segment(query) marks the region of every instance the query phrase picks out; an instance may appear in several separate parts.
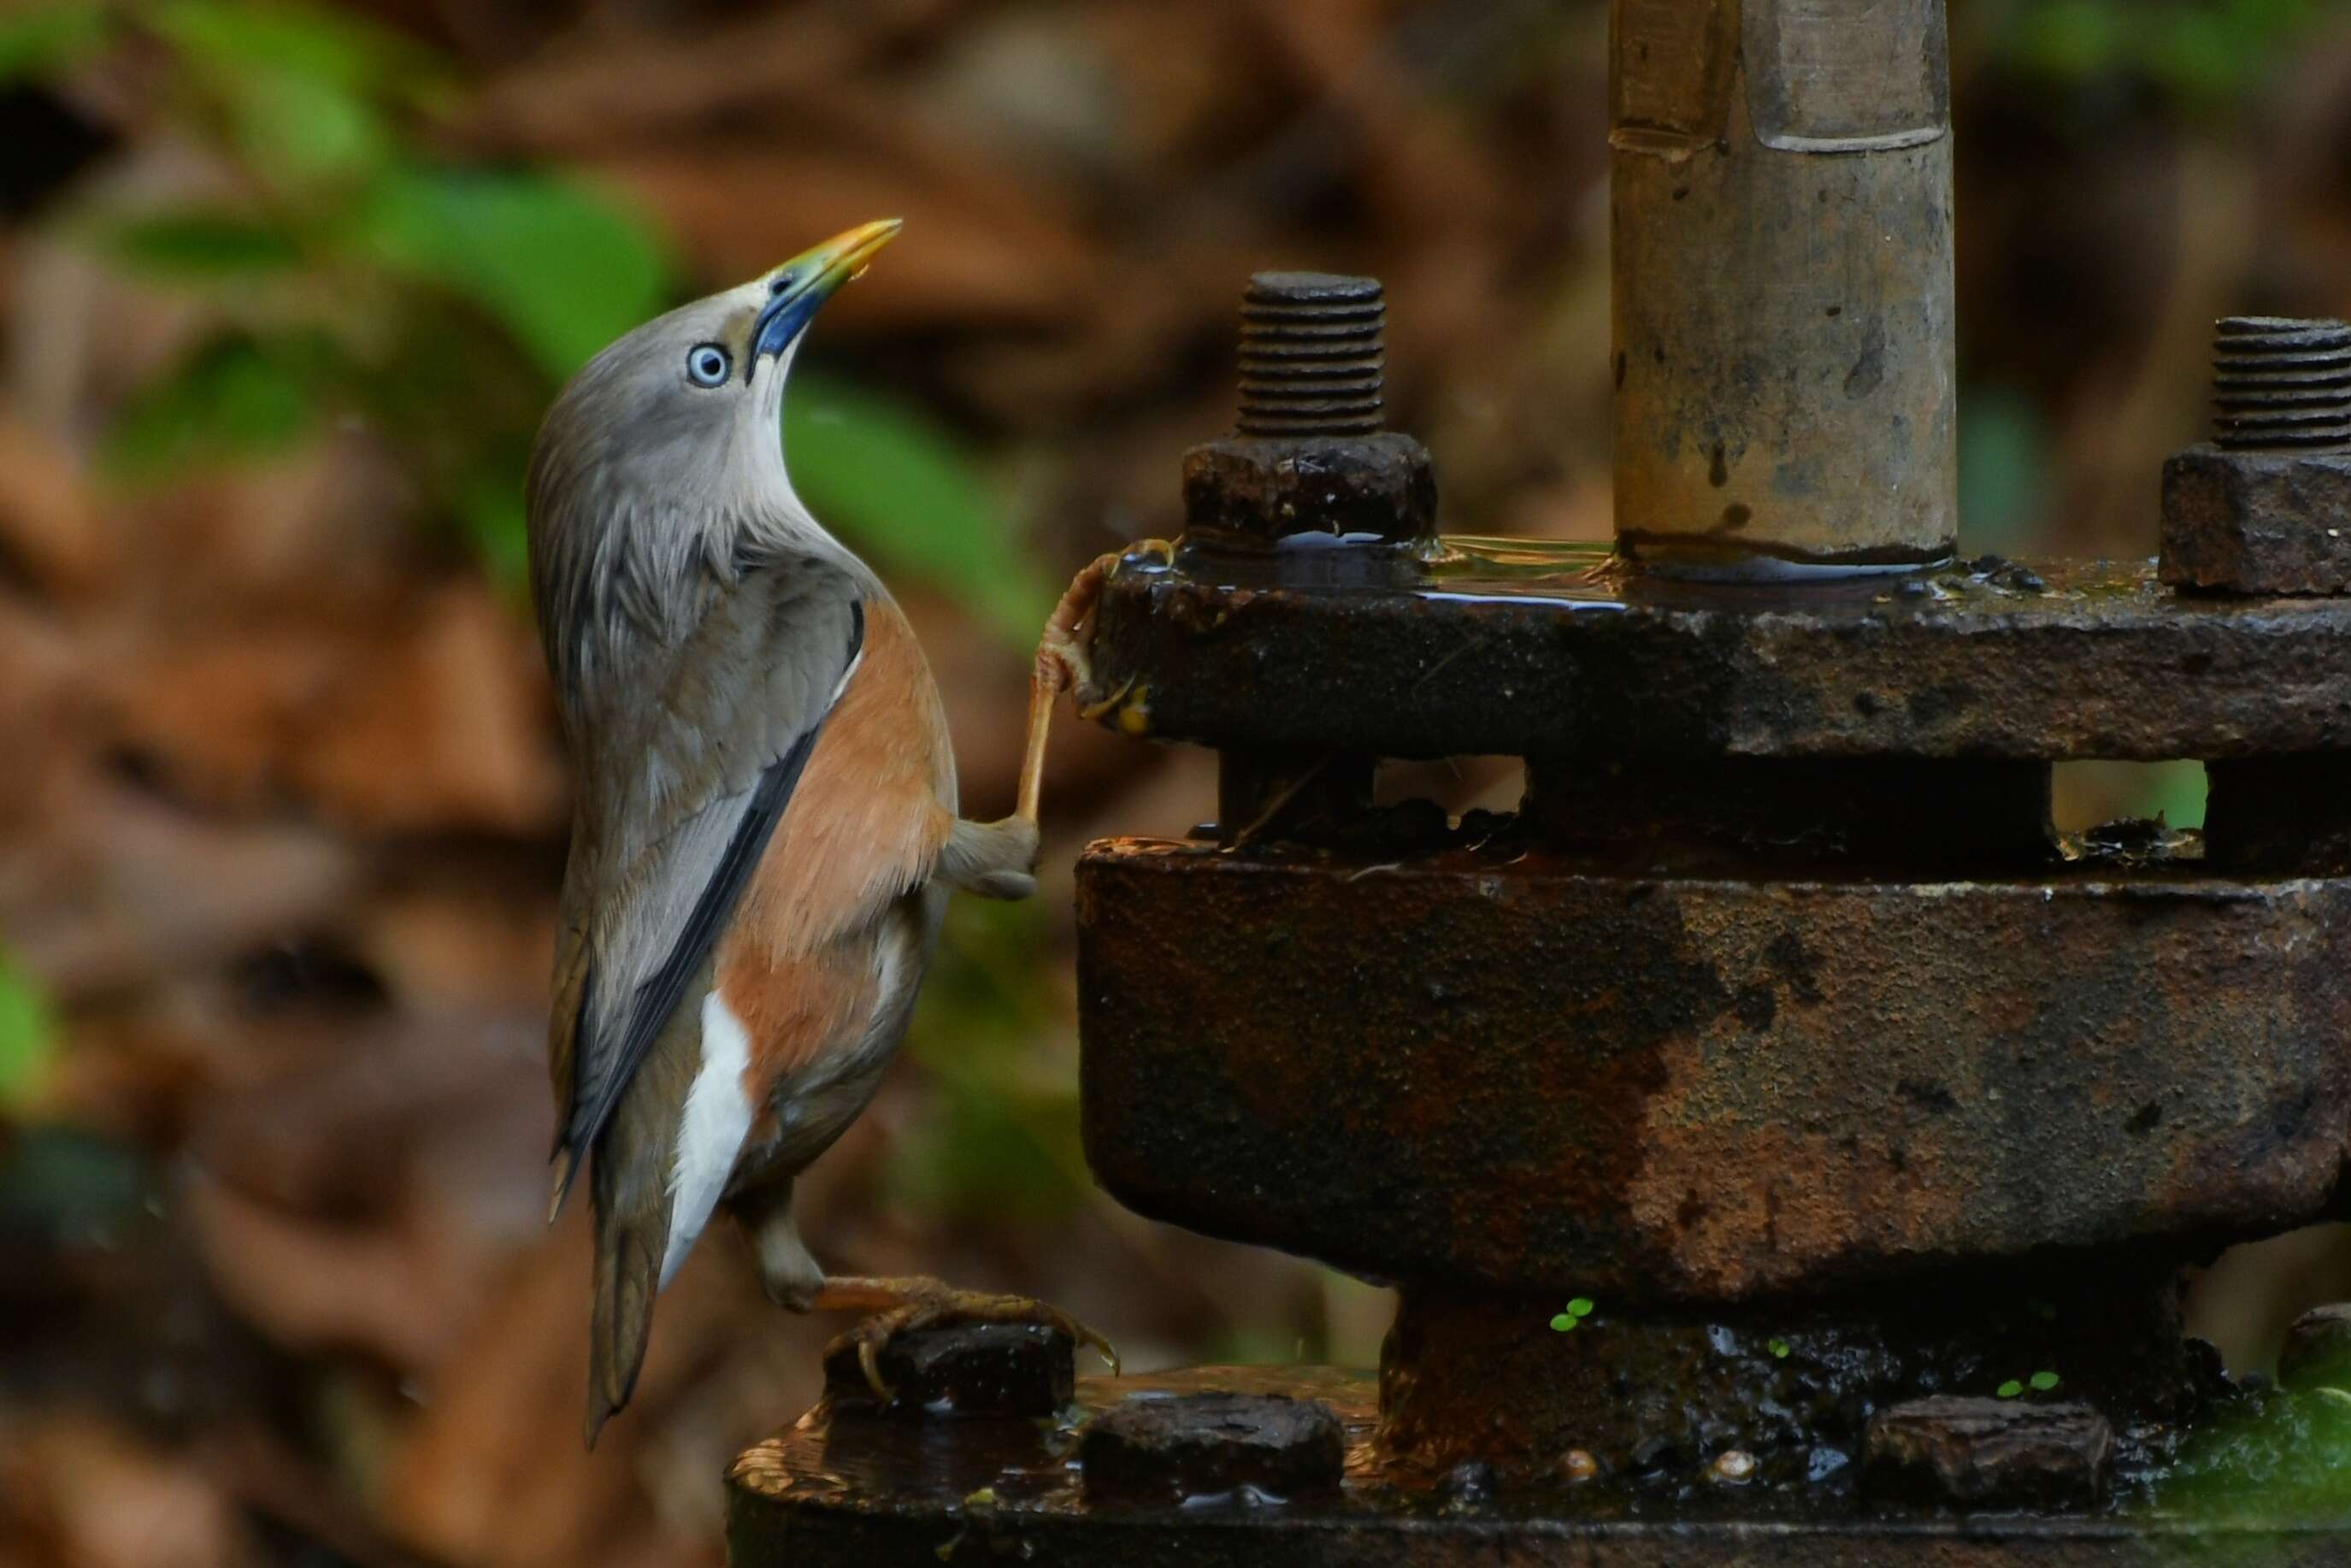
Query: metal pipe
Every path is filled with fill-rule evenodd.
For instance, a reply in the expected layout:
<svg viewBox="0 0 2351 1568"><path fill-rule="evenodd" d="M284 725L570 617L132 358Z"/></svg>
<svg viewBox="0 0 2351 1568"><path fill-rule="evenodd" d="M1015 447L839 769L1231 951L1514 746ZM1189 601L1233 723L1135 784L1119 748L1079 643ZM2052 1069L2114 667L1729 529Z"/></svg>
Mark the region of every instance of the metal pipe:
<svg viewBox="0 0 2351 1568"><path fill-rule="evenodd" d="M1612 0L1613 243L1616 530L1624 555L1659 570L1740 578L1931 564L1951 554L1957 522L1951 156L1948 48L1943 0Z"/></svg>

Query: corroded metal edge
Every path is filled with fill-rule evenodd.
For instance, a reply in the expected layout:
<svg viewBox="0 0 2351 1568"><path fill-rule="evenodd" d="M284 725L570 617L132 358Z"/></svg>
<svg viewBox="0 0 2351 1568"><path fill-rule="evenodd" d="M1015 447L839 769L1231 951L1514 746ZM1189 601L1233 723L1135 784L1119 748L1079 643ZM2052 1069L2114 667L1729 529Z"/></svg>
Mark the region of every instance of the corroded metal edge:
<svg viewBox="0 0 2351 1568"><path fill-rule="evenodd" d="M1379 757L1604 755L2194 759L2351 750L2351 600L2216 599L2175 594L2157 581L2152 563L2066 563L1813 586L1708 587L1614 572L1595 554L1454 539L1450 560L1429 566L1407 553L1329 549L1242 556L1134 556L1111 578L1099 608L1092 659L1102 691L1122 695L1104 716L1131 732L1222 747L1313 747Z"/></svg>

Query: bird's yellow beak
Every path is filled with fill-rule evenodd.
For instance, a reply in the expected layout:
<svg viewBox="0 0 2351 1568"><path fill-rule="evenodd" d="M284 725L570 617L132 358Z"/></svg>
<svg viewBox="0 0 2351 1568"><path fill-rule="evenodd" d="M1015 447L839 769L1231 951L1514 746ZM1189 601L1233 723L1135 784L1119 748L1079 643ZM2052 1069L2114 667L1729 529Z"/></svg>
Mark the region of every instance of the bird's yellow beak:
<svg viewBox="0 0 2351 1568"><path fill-rule="evenodd" d="M862 272L873 256L897 235L903 227L902 219L891 218L871 222L841 234L789 262L782 270L802 275L809 279L805 287L820 287L829 293Z"/></svg>
<svg viewBox="0 0 2351 1568"><path fill-rule="evenodd" d="M894 217L869 223L842 233L778 267L768 277L769 298L759 312L753 332L754 358L779 354L804 329L818 308L844 284L860 275L874 255L901 231L903 221Z"/></svg>

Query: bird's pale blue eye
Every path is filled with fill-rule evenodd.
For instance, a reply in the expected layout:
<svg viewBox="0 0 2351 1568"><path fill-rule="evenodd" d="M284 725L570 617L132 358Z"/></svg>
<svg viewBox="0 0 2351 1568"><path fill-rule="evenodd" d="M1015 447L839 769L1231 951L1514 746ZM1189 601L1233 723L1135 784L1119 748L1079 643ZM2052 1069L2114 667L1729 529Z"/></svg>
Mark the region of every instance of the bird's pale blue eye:
<svg viewBox="0 0 2351 1568"><path fill-rule="evenodd" d="M727 382L731 369L731 359L725 348L714 343L703 343L690 350L687 360L688 377L695 385L706 388L715 388Z"/></svg>

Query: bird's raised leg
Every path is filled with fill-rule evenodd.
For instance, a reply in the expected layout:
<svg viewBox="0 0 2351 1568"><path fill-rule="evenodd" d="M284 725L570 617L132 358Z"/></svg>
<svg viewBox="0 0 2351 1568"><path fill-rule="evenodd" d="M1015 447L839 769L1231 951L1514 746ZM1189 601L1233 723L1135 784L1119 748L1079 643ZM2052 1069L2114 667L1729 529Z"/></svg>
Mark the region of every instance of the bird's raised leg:
<svg viewBox="0 0 2351 1568"><path fill-rule="evenodd" d="M1064 691L1074 694L1081 716L1092 718L1124 696L1123 690L1105 698L1095 695L1089 651L1092 614L1104 581L1123 557L1117 552L1098 558L1077 575L1044 628L1033 666L1028 734L1015 815L992 822L957 821L938 864L938 876L950 886L997 899L1022 899L1033 894L1040 840L1039 820L1043 770L1055 702ZM1171 548L1155 539L1144 546L1166 553Z"/></svg>
<svg viewBox="0 0 2351 1568"><path fill-rule="evenodd" d="M828 1277L814 1295L812 1311L858 1311L871 1314L835 1343L854 1343L866 1379L878 1396L887 1401L893 1392L881 1378L878 1358L882 1348L898 1334L924 1328L958 1323L1034 1323L1050 1327L1099 1352L1114 1374L1121 1368L1115 1350L1103 1336L1050 1304L1022 1296L960 1290L931 1278Z"/></svg>
<svg viewBox="0 0 2351 1568"><path fill-rule="evenodd" d="M1074 693L1081 716L1092 718L1117 702L1124 692L1103 697L1095 689L1089 652L1093 613L1104 582L1128 551L1102 555L1078 573L1048 622L1040 643L1033 669L1028 737L1016 815L1033 825L1038 820L1044 761L1055 699L1064 691ZM1173 549L1163 541L1149 540L1143 547L1168 556Z"/></svg>

